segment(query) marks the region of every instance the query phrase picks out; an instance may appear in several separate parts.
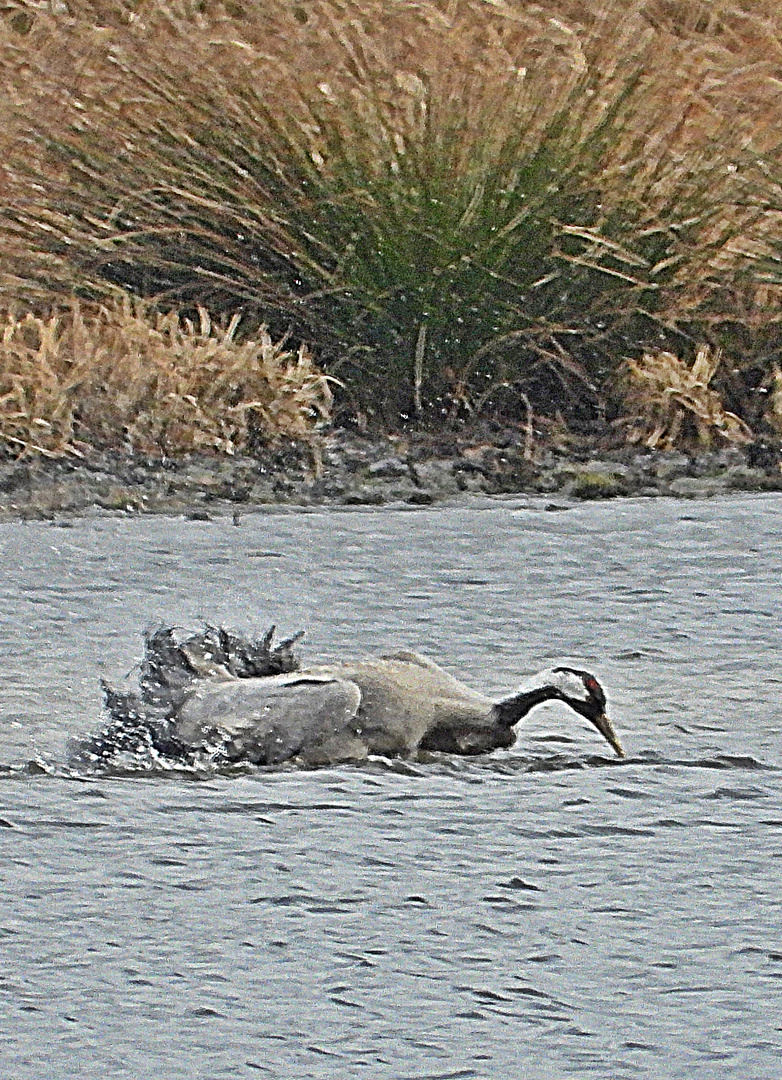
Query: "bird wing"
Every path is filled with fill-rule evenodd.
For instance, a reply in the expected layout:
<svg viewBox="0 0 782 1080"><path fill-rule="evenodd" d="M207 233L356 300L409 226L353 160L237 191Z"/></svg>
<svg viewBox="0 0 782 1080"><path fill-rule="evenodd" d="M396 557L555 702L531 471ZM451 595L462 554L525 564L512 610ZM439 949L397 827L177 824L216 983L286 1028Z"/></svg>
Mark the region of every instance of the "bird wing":
<svg viewBox="0 0 782 1080"><path fill-rule="evenodd" d="M485 753L498 747L511 745L514 736L498 725L492 700L457 679L429 658L415 652L401 651L383 658L409 665L411 684L420 688L429 703L425 726L417 748L421 750L438 751L464 755Z"/></svg>
<svg viewBox="0 0 782 1080"><path fill-rule="evenodd" d="M361 687L362 697L359 715L362 737L371 753L393 756L414 754L419 748L448 749L456 753L476 753L478 746L493 745L495 724L492 700L467 686L431 660L416 653L404 651L381 657L344 665L341 670Z"/></svg>
<svg viewBox="0 0 782 1080"><path fill-rule="evenodd" d="M217 737L224 742L230 756L262 764L276 764L296 756L315 764L325 755L330 760L352 760L366 755L366 750L356 737L354 721L361 701L361 691L350 679L306 673L219 681L207 678L197 685L177 713L175 734L185 744L194 747L206 745Z"/></svg>
<svg viewBox="0 0 782 1080"><path fill-rule="evenodd" d="M470 754L484 752L499 745L492 701L461 682L426 657L408 651L389 656L317 667L301 672L258 678L200 679L176 714L175 736L192 748L220 741L230 757L262 764L275 764L294 758L311 765L361 760L371 753L394 757L414 753L420 748Z"/></svg>
<svg viewBox="0 0 782 1080"><path fill-rule="evenodd" d="M399 650L392 653L385 654L381 654L378 659L385 661L398 661L415 665L430 670L445 673L443 669L431 659L423 655L410 650Z"/></svg>
<svg viewBox="0 0 782 1080"><path fill-rule="evenodd" d="M403 650L382 656L380 660L392 662L397 671L406 672L406 678L412 687L418 688L420 692L433 699L449 700L462 703L468 707L488 708L491 703L489 698L473 689L429 658L413 651Z"/></svg>

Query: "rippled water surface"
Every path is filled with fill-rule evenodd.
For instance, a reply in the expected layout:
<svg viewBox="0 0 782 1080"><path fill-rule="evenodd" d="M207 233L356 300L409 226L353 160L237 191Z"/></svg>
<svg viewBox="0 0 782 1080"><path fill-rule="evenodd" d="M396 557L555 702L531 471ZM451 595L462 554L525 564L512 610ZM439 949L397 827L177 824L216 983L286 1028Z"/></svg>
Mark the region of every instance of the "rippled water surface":
<svg viewBox="0 0 782 1080"><path fill-rule="evenodd" d="M228 1077L529 1080L596 1077L606 1080L778 1080L782 1073L782 669L779 662L782 589L782 498L744 496L693 503L661 500L584 505L557 514L519 500L460 508L248 515L240 524L157 518L1 525L0 642L0 1060L3 1076L18 1080L82 1077L221 1080ZM501 693L555 660L576 661L602 677L628 758L620 763L578 717L555 705L536 710L513 750L482 758L229 775L73 776L66 767L66 742L100 723L99 675L119 684L140 654L139 630L160 620L196 627L205 619L256 632L275 620L282 632L308 629L307 659L417 646L480 689Z"/></svg>

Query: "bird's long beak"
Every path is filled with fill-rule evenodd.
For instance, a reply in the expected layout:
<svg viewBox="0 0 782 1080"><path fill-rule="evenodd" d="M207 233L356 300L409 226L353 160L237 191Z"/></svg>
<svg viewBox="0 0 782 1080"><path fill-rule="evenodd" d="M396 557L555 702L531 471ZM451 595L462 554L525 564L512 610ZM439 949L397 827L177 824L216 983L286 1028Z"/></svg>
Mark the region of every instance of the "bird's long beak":
<svg viewBox="0 0 782 1080"><path fill-rule="evenodd" d="M601 714L592 721L597 729L612 747L619 757L626 757L625 752L619 740L607 715Z"/></svg>

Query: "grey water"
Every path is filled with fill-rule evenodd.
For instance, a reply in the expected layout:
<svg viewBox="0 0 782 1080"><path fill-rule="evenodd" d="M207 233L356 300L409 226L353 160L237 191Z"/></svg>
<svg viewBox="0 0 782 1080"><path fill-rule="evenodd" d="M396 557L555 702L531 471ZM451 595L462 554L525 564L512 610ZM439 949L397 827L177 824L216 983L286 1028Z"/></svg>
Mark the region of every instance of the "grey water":
<svg viewBox="0 0 782 1080"><path fill-rule="evenodd" d="M508 499L435 509L257 513L240 521L96 516L68 522L0 524L0 1075L10 1078L318 1078L534 1080L593 1077L603 1080L777 1080L782 1074L782 739L780 632L782 592L782 497L744 495L698 502L660 500L585 504L555 513L542 502ZM414 646L488 693L508 692L528 674L562 659L593 670L609 690L610 712L629 757L614 759L594 731L560 705L537 709L511 750L478 759L434 758L311 771L247 769L224 774L165 771L93 776L68 768L67 745L100 726L100 676L121 687L141 654L140 630L163 622L196 628L206 620L257 633L274 621L282 633L307 630L306 661Z"/></svg>

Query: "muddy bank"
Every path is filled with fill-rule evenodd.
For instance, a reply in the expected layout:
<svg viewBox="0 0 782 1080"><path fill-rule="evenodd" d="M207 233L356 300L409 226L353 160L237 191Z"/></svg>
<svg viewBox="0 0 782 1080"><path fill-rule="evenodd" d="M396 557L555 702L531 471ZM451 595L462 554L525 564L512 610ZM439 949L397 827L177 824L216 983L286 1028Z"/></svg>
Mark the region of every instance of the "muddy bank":
<svg viewBox="0 0 782 1080"><path fill-rule="evenodd" d="M439 438L423 436L368 438L338 429L325 437L318 463L308 447L294 444L253 457L190 456L184 459L150 458L131 453L93 452L81 459L37 459L0 463L0 520L38 518L95 511L186 514L195 517L240 513L267 505L318 506L427 505L482 495L530 494L566 500L604 499L625 496L699 498L736 491L782 490L779 449L756 445L742 450L732 448L693 455L677 452L644 452L633 448L607 451L585 444L574 450L541 449L530 456L517 432L493 434L491 438Z"/></svg>

